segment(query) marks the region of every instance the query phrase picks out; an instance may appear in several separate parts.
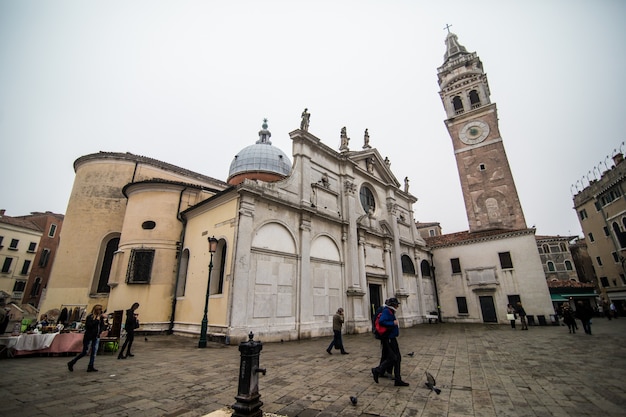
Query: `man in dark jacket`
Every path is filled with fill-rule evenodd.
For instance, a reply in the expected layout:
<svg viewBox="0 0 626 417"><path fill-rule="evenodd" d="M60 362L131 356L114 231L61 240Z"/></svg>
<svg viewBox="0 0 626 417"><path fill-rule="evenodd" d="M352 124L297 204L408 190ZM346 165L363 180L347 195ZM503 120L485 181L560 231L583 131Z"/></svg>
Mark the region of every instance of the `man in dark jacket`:
<svg viewBox="0 0 626 417"><path fill-rule="evenodd" d="M401 356L397 339L399 335L399 330L398 321L395 316L395 313L400 304L397 298L390 298L385 306L379 319L380 324L387 328L385 334L380 336L383 347L383 356L385 359L379 366L371 369L374 380L377 384L379 376L383 375L385 370L393 366L395 383L394 386L409 386L409 383L403 381L401 377L401 369L400 364L401 360Z"/></svg>
<svg viewBox="0 0 626 417"><path fill-rule="evenodd" d="M135 356L131 353L131 349L134 339L134 332L137 327L139 327L139 323L137 318L135 314L135 310L139 309L139 303L134 303L131 308L126 311L126 315L125 328L127 335L126 339L118 355L118 359L126 359L127 357L131 357ZM127 347L126 354L124 356L124 351Z"/></svg>
<svg viewBox="0 0 626 417"><path fill-rule="evenodd" d="M591 328L591 320L593 316L593 311L590 306L583 303L583 301L579 300L576 305L576 310L575 315L581 322L584 330L587 335L592 335Z"/></svg>
<svg viewBox="0 0 626 417"><path fill-rule="evenodd" d="M342 328L344 321L344 312L343 308L339 308L336 313L333 317L333 332L334 336L332 341L326 350L328 354L332 354L332 348L340 349L341 354L349 354L344 348L342 338Z"/></svg>

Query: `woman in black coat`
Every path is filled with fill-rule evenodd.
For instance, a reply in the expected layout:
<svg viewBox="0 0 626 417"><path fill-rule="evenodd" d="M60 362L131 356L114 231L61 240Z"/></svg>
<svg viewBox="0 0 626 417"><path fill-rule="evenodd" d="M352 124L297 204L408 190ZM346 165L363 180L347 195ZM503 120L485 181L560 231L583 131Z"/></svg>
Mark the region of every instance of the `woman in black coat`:
<svg viewBox="0 0 626 417"><path fill-rule="evenodd" d="M87 370L87 372L97 372L98 370L94 368L94 364L99 336L104 326L104 316L102 311L103 309L102 305L96 304L92 309L91 313L87 316L85 324L85 331L83 339L83 349L81 353L69 362L67 364L69 371L73 373L73 367L79 359L86 355L88 350L91 348L90 358Z"/></svg>

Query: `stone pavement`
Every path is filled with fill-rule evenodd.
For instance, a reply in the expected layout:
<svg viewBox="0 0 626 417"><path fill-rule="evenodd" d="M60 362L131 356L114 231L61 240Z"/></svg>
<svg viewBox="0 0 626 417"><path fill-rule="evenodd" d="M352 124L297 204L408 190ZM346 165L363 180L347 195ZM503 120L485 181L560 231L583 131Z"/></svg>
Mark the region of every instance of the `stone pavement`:
<svg viewBox="0 0 626 417"><path fill-rule="evenodd" d="M266 376L259 375L259 387L264 412L290 416L314 417L341 416L450 416L626 416L626 318L611 321L597 317L592 325L593 337L580 331L574 335L561 326L530 327L530 331L513 330L508 325L458 324L427 324L401 330L399 342L402 353L403 379L411 383L410 387L394 387L391 380L382 377L379 384L374 383L370 369L377 364L380 355L379 344L370 334L344 335L344 344L351 355L327 354L325 350L332 337L281 343L265 343L261 352L260 365L268 370ZM85 373L88 357L81 359L71 374L66 367L67 357L23 357L0 360L0 416L24 417L121 416L202 416L234 404L238 386L239 352L237 347L209 343L207 349L198 349L196 338L159 335L135 338L134 358L119 361L114 354L100 354L96 360L97 373ZM435 376L442 395L437 395L424 386L426 369ZM350 396L358 396L357 406L351 405Z"/></svg>

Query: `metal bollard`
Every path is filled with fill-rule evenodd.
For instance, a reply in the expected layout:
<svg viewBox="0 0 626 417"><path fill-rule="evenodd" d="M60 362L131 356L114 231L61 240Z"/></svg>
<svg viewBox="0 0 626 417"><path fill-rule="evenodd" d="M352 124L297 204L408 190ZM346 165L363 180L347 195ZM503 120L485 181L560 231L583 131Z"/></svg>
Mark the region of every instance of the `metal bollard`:
<svg viewBox="0 0 626 417"><path fill-rule="evenodd" d="M238 390L238 395L234 398L238 401L232 407L234 411L231 417L262 417L263 413L261 409L263 403L260 399L260 395L258 391L258 373L266 374L266 369L259 367L259 359L262 348L262 343L253 340L254 335L251 331L248 336L249 340L246 342L240 342L239 349L241 356Z"/></svg>

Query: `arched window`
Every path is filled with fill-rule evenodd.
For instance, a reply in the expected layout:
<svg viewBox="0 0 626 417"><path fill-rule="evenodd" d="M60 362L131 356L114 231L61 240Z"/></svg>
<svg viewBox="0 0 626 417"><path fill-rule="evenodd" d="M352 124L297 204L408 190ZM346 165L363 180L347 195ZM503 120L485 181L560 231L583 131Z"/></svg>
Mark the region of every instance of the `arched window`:
<svg viewBox="0 0 626 417"><path fill-rule="evenodd" d="M414 265L411 259L408 255L402 255L401 257L402 271L404 274L415 274L415 270Z"/></svg>
<svg viewBox="0 0 626 417"><path fill-rule="evenodd" d="M564 265L565 263L565 269L569 271L570 271L574 268L572 268L572 264L569 260L565 260Z"/></svg>
<svg viewBox="0 0 626 417"><path fill-rule="evenodd" d="M421 272L423 277L430 277L431 275L431 270L430 265L427 260L422 260L420 264L420 266Z"/></svg>
<svg viewBox="0 0 626 417"><path fill-rule="evenodd" d="M110 293L110 288L108 284L109 277L111 270L113 259L115 253L118 249L119 243L119 237L114 237L106 242L102 264L100 271L96 293Z"/></svg>
<svg viewBox="0 0 626 417"><path fill-rule="evenodd" d="M550 253L550 250L549 245L545 244L542 245L542 246L544 253Z"/></svg>
<svg viewBox="0 0 626 417"><path fill-rule="evenodd" d="M39 261L39 267L44 268L46 267L49 259L50 253L50 249L43 249L42 254Z"/></svg>
<svg viewBox="0 0 626 417"><path fill-rule="evenodd" d="M181 258L178 278L176 290L176 297L183 297L185 294L187 276L189 259L189 249L184 249L181 255Z"/></svg>
<svg viewBox="0 0 626 417"><path fill-rule="evenodd" d="M213 257L213 269L211 273L210 295L218 294L222 294L223 290L225 271L225 263L226 259L227 247L226 243L224 239L220 239L218 243L216 252Z"/></svg>
<svg viewBox="0 0 626 417"><path fill-rule="evenodd" d="M463 104L461 99L459 96L455 96L454 98L453 96L452 103L454 108L455 114L460 114L464 112Z"/></svg>
<svg viewBox="0 0 626 417"><path fill-rule="evenodd" d="M617 222L613 222L612 224L613 230L619 242L620 246L620 248L625 248L626 246L626 233L623 233L620 228L618 223Z"/></svg>
<svg viewBox="0 0 626 417"><path fill-rule="evenodd" d="M548 261L547 263L548 271L553 272L555 271L555 267L553 262L552 261Z"/></svg>
<svg viewBox="0 0 626 417"><path fill-rule="evenodd" d="M39 293L41 286L41 278L39 277L37 277L31 288L30 295L32 297L36 297Z"/></svg>
<svg viewBox="0 0 626 417"><path fill-rule="evenodd" d="M476 90L473 90L469 92L470 104L472 109L480 107L480 99L478 94Z"/></svg>

